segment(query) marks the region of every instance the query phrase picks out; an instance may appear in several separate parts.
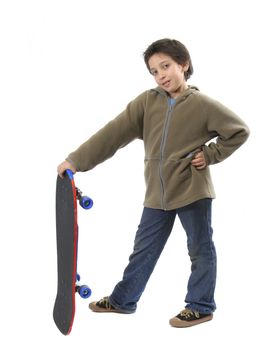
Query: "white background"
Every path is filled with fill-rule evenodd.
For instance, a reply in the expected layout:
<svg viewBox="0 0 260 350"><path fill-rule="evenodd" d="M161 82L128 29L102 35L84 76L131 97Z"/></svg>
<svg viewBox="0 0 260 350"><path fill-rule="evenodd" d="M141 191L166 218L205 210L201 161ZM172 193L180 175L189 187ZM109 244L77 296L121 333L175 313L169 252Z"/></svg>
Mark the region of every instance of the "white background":
<svg viewBox="0 0 260 350"><path fill-rule="evenodd" d="M0 316L1 328L0 347L6 349L13 349L17 346L28 349L70 349L80 346L93 349L154 349L191 348L195 349L252 348L258 343L257 333L259 328L259 175L257 170L259 157L259 19L256 1L210 1L206 0L188 1L127 1L28 0L22 1L2 0L0 7L0 73L1 159L1 250L0 259L1 277ZM201 91L221 101L244 119L251 129L251 136L247 143L226 161L211 168L217 196L213 206L214 237L218 253L218 280L216 294L218 309L212 322L185 330L171 328L167 321L183 308L190 265L187 253L185 235L178 221L158 264L141 299L137 313L133 315L94 314L88 310L88 302L77 297L77 310L72 333L66 337L60 334L52 319L52 310L56 292L55 188L57 165L73 150L122 110L129 101L145 90L156 85L143 64L142 53L151 42L164 37L176 38L187 46L191 54L195 71L189 83L197 85ZM88 212L80 211L79 268L82 277L93 289L92 301L109 294L120 278L132 249L135 232L140 219L144 192L143 169L143 147L141 141L136 141L116 154L113 158L88 173L77 174L75 180L84 192L94 198L95 206Z"/></svg>

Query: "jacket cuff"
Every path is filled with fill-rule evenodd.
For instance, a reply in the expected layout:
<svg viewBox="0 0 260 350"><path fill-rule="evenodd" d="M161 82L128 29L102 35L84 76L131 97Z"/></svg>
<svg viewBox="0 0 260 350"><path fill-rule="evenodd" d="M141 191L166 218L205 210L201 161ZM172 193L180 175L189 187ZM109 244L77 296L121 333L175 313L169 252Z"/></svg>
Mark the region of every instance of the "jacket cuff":
<svg viewBox="0 0 260 350"><path fill-rule="evenodd" d="M207 146L205 145L201 147L203 148L202 149L206 163L207 166L211 165L211 163L209 155L207 151Z"/></svg>
<svg viewBox="0 0 260 350"><path fill-rule="evenodd" d="M69 155L65 160L69 162L76 170L77 172L80 171L77 165L74 160L73 161Z"/></svg>

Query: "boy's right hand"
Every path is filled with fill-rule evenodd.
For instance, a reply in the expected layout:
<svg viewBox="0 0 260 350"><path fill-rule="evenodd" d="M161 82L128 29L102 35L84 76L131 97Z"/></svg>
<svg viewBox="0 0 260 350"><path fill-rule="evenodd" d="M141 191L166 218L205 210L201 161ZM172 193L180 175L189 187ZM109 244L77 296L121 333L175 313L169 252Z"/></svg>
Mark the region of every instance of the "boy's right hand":
<svg viewBox="0 0 260 350"><path fill-rule="evenodd" d="M70 169L73 173L74 174L76 173L76 169L75 168L72 164L65 160L66 161L64 161L57 167L57 171L60 177L63 178L63 176L64 172L68 169Z"/></svg>

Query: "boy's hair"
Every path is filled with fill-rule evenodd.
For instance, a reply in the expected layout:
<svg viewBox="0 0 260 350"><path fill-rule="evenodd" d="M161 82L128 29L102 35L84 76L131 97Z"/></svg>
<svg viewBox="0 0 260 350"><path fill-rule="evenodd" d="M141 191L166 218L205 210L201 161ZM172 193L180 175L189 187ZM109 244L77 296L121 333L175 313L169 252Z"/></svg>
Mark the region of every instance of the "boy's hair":
<svg viewBox="0 0 260 350"><path fill-rule="evenodd" d="M149 46L143 54L145 63L150 73L150 68L148 62L152 55L156 54L157 53L163 53L169 56L176 62L179 64L184 64L188 62L189 66L188 70L184 74L186 80L188 80L192 74L193 72L193 68L191 60L190 55L186 47L180 42L176 40L172 39L165 38L154 42Z"/></svg>

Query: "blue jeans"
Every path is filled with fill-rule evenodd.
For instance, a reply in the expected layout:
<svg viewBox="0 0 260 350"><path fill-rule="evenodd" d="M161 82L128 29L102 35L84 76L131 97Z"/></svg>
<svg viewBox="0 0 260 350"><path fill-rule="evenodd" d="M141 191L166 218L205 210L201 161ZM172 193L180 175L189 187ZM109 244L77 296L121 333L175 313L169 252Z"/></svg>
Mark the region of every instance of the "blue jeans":
<svg viewBox="0 0 260 350"><path fill-rule="evenodd" d="M115 287L109 298L110 302L115 308L119 308L126 313L130 313L135 312L139 300L143 292L151 274L172 230L176 215L178 215L182 225L187 235L187 241L188 251L191 262L191 272L188 283L188 291L185 299L186 307L204 314L211 314L216 308L214 298L214 294L216 279L216 253L212 237L213 231L211 227L211 209L212 199L206 198L195 202L182 208L166 211L148 208L144 208L140 224L137 231L134 244L134 250L129 259L129 263L124 272L123 279Z"/></svg>

